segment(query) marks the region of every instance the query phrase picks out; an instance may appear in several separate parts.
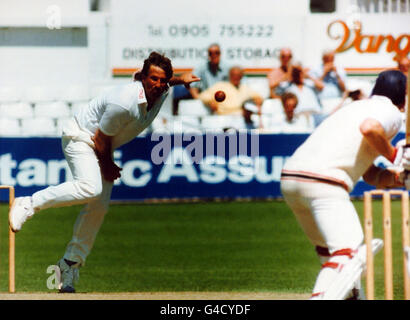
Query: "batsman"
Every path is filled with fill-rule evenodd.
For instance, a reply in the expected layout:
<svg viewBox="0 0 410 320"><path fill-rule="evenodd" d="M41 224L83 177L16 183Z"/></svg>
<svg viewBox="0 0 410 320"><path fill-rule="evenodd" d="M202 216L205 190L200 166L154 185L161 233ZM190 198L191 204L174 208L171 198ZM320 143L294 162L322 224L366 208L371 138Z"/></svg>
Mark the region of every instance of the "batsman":
<svg viewBox="0 0 410 320"><path fill-rule="evenodd" d="M379 189L409 187L406 171L410 169L410 151L406 146L405 140L400 141L394 146L390 143L402 126L406 95L406 76L395 70L388 70L379 74L371 94L370 98L354 102L342 108L326 119L319 126L285 163L281 176L281 191L285 199L308 238L315 248L322 265L314 286L311 299L326 299L335 300L364 298L360 283L360 278L365 266L364 260L357 258L363 250L364 235L359 218L351 201L349 195L360 178ZM387 168L378 167L373 164L378 156L383 156L391 162L392 166ZM374 252L379 249L380 243L375 243Z"/></svg>
<svg viewBox="0 0 410 320"><path fill-rule="evenodd" d="M168 94L169 86L180 84L188 86L193 82L201 81L191 73L185 73L178 77L174 76L171 61L166 57L156 52L152 52L144 62L142 70L134 75L134 81L127 84L118 86L103 93L91 101L87 107L80 110L71 121L67 123L63 129L62 140L62 147L74 180L41 190L28 197L20 197L15 199L9 214L9 222L11 229L15 232L19 231L25 221L41 210L56 207L85 204L76 221L74 227L72 239L68 244L64 255L57 264L61 272L60 292L75 293L74 283L79 278L79 268L84 265L86 259L90 252L108 209L114 180L120 177L121 169L113 162L113 151L131 140L149 126L159 112Z"/></svg>

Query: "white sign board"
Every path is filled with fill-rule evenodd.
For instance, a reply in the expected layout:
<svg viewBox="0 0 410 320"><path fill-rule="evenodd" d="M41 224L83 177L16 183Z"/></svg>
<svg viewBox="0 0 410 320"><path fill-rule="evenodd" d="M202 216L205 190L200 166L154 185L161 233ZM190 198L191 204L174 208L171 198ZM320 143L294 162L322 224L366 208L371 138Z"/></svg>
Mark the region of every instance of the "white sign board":
<svg viewBox="0 0 410 320"><path fill-rule="evenodd" d="M211 0L203 2L177 0L173 1L158 1L151 3L123 0L112 2L112 12L109 28L110 65L113 74L129 73L131 69L142 66L143 60L154 50L166 54L172 61L175 69L191 69L207 58L207 47L213 43L218 43L222 49L222 59L231 65L239 64L250 72L264 72L278 65L278 52L281 47L290 47L294 54L294 59L307 66L320 64L321 54L324 49L334 49L339 48L344 36L349 36L344 45L352 44L348 49L338 54L336 58L339 63L348 68L362 68L375 69L394 66L393 57L399 52L408 54L410 44L409 39L410 23L409 14L383 16L371 15L356 15L361 21L360 33L352 27L351 14L336 13L332 14L311 14L305 1L282 1L266 0L244 1L223 1ZM393 38L391 46L386 39L373 53L367 50L368 42L375 41L379 35ZM331 24L338 19L349 27L349 35L341 23Z"/></svg>

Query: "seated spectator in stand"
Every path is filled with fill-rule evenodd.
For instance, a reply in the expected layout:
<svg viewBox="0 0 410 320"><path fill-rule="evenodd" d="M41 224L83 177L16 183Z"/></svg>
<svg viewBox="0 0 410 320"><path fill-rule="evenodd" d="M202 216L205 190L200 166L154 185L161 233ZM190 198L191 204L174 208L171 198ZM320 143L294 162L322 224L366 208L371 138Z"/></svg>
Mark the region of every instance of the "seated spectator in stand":
<svg viewBox="0 0 410 320"><path fill-rule="evenodd" d="M190 86L190 93L194 99L198 99L200 92L204 91L218 82L223 81L228 81L229 67L225 63L221 61L221 50L219 44L211 44L208 48L208 61L197 68L196 67L195 71L202 80L194 86Z"/></svg>
<svg viewBox="0 0 410 320"><path fill-rule="evenodd" d="M198 99L199 93L207 89L213 85L217 82L224 81L228 81L228 76L229 68L221 59L221 50L219 45L214 43L208 47L208 60L200 65L194 69L193 73L198 75L201 79L201 81L190 87L189 91L183 86L178 86L174 87L173 110L174 115L178 114L178 104L180 100L185 99Z"/></svg>
<svg viewBox="0 0 410 320"><path fill-rule="evenodd" d="M267 76L270 89L270 98L279 98L284 91L287 86L288 86L291 79L291 68L292 52L290 48L282 48L280 51L280 55L279 57L280 61L280 65L278 68L274 68L271 72L269 72Z"/></svg>
<svg viewBox="0 0 410 320"><path fill-rule="evenodd" d="M295 114L294 112L297 106L298 102L297 96L294 94L290 92L285 92L281 97L282 107L283 105L284 117L284 121L288 123L293 123L296 119Z"/></svg>
<svg viewBox="0 0 410 320"><path fill-rule="evenodd" d="M302 114L296 115L295 110L298 104L298 98L294 93L286 92L281 96L281 100L283 108L283 114L278 115L274 117L273 125L280 125L281 131L286 132L307 132L313 130L313 119L307 114Z"/></svg>
<svg viewBox="0 0 410 320"><path fill-rule="evenodd" d="M291 80L289 84L286 88L286 92L290 92L296 95L298 100L298 104L295 110L295 114L307 113L308 114L319 114L321 111L321 105L317 93L323 86L321 82L316 79L311 77L307 71L307 70L302 67L300 63L299 63L292 66L291 71Z"/></svg>
<svg viewBox="0 0 410 320"><path fill-rule="evenodd" d="M233 66L229 72L229 81L224 81L218 82L206 90L199 94L199 99L211 109L212 113L220 115L243 115L243 107L244 103L251 100L258 108L260 111L263 101L263 97L257 92L252 89L248 86L240 83L243 77L243 69L237 66ZM217 102L214 97L215 92L220 90L225 92L226 98L221 102Z"/></svg>
<svg viewBox="0 0 410 320"><path fill-rule="evenodd" d="M245 126L247 130L251 130L255 129L262 128L262 126L260 118L258 119L257 124L255 121L253 117L253 115L257 115L260 117L261 115L261 109L252 103L245 103L243 107L243 117L245 124Z"/></svg>
<svg viewBox="0 0 410 320"><path fill-rule="evenodd" d="M410 68L410 59L406 56L402 56L397 58L398 68L403 74L407 76Z"/></svg>
<svg viewBox="0 0 410 320"><path fill-rule="evenodd" d="M342 97L346 89L346 74L343 68L335 64L335 52L331 50L323 51L322 60L322 64L311 72L311 76L317 80L322 82L322 89L318 88L319 92L318 95L320 99L333 98Z"/></svg>

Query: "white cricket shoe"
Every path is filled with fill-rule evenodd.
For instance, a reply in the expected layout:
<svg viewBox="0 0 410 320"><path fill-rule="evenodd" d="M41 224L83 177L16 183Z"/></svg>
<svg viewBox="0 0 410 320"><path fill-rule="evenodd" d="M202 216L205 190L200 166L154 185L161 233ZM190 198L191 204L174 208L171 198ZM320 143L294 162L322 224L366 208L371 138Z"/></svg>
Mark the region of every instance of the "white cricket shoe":
<svg viewBox="0 0 410 320"><path fill-rule="evenodd" d="M12 205L11 209L9 213L9 224L13 232L17 232L21 230L22 226L26 220L31 218L35 214L34 209L32 206L32 202L31 197L16 197Z"/></svg>

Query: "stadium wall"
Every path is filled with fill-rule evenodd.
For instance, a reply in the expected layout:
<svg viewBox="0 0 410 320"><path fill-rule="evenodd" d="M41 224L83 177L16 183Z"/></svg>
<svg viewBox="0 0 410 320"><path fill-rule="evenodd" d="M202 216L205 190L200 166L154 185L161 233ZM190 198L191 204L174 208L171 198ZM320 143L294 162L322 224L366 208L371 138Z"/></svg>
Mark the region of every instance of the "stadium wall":
<svg viewBox="0 0 410 320"><path fill-rule="evenodd" d="M258 0L254 6L245 1L227 1L211 0L193 5L182 0L147 2L142 6L140 1L127 0L117 1L100 1L102 10L92 10L89 0L59 0L1 0L0 5L0 84L22 87L36 85L55 85L78 84L93 87L122 81L121 77L129 77L136 67L140 67L149 50L156 49L169 54L177 71L191 70L205 59L207 45L214 42L220 43L223 49L223 59L229 63L243 65L248 75L264 76L273 67L278 65L278 52L281 47L288 46L294 50L295 59L310 67L319 64L322 50L339 48L344 37L349 38L344 47L350 47L336 55L337 62L346 68L349 75L374 75L384 68L395 67L394 57L397 53L408 54L410 48L409 31L410 25L409 12L371 13L361 12L354 3L359 1L336 1L337 9L334 13L310 13L308 0L288 0L284 6L282 1ZM373 42L378 41L379 37L387 37L376 49ZM359 33L358 28L357 21L362 25Z"/></svg>
<svg viewBox="0 0 410 320"><path fill-rule="evenodd" d="M280 187L280 172L285 161L309 135L303 134L274 134L254 135L247 133L243 135L239 134L228 134L216 136L208 144L206 135L149 135L137 138L117 150L114 155L115 160L123 169L121 178L116 180L112 196L112 200L129 201L168 200L197 200L264 199L281 198ZM60 138L0 138L0 184L15 186L17 196L29 195L50 185L55 185L72 179L62 152ZM363 192L372 188L361 180L351 194L353 198L362 196ZM395 141L404 137L402 132L395 139ZM6 201L6 195L1 194L0 199ZM238 145L237 149L232 149L232 145ZM239 145L246 146L242 149Z"/></svg>

